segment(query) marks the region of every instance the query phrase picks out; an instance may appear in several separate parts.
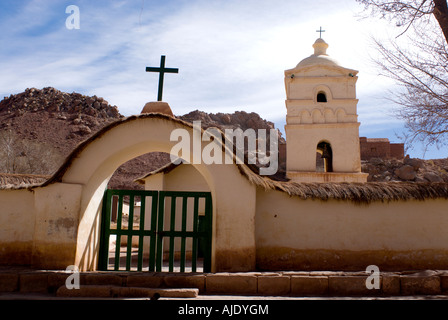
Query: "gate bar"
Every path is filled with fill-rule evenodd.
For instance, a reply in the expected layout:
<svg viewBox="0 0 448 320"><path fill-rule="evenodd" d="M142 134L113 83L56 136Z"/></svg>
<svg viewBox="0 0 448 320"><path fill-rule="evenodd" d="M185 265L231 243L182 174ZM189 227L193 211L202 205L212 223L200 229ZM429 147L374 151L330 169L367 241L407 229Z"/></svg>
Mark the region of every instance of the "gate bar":
<svg viewBox="0 0 448 320"><path fill-rule="evenodd" d="M126 271L130 271L131 262L132 256L132 242L133 234L132 236L133 226L134 206L134 194L131 194L130 197L129 207L128 224L128 235L127 244L126 265Z"/></svg>
<svg viewBox="0 0 448 320"><path fill-rule="evenodd" d="M138 261L137 271L142 271L143 263L143 252L144 246L143 248L144 238L144 234L143 236L145 220L146 209L145 211L146 203L146 196L142 194L140 197L141 204L140 207L140 218L139 229L140 233L139 238Z"/></svg>
<svg viewBox="0 0 448 320"><path fill-rule="evenodd" d="M199 196L194 196L194 213L193 228L193 232L196 234L193 236L192 243L192 272L196 272L197 258L197 253L198 239L197 234L198 230L198 226Z"/></svg>
<svg viewBox="0 0 448 320"><path fill-rule="evenodd" d="M186 237L182 235L181 241L181 245L180 264L180 272L185 272L186 251ZM186 232L187 220L187 215L188 197L183 197L182 210L182 232Z"/></svg>
<svg viewBox="0 0 448 320"><path fill-rule="evenodd" d="M116 239L115 261L114 268L115 271L118 271L120 266L121 246L121 234L117 234ZM118 206L117 221L117 232L121 231L122 221L123 198L123 194L119 194Z"/></svg>
<svg viewBox="0 0 448 320"><path fill-rule="evenodd" d="M158 215L157 228L157 241L156 247L157 245L156 264L156 269L157 273L162 271L163 249L163 239L164 219L165 197L165 192L161 191L160 193L159 191L159 203L158 212L157 217Z"/></svg>
<svg viewBox="0 0 448 320"><path fill-rule="evenodd" d="M171 205L170 226L170 230L171 232L175 231L175 224L176 204L176 198L175 196L171 196ZM174 264L174 241L175 239L172 233L170 237L169 258L169 272L173 272Z"/></svg>
<svg viewBox="0 0 448 320"><path fill-rule="evenodd" d="M156 236L157 225L158 205L159 201L158 192L153 190L152 194L151 219L151 226L150 228L152 232L150 238L149 264L149 271L153 271L155 270L156 248L157 234Z"/></svg>
<svg viewBox="0 0 448 320"><path fill-rule="evenodd" d="M205 222L206 226L205 229L207 233L205 244L205 250L203 260L203 272L211 272L211 262L212 240L212 233L213 224L212 226L213 216L213 209L211 195L210 193L205 196L205 210L207 214L205 216Z"/></svg>

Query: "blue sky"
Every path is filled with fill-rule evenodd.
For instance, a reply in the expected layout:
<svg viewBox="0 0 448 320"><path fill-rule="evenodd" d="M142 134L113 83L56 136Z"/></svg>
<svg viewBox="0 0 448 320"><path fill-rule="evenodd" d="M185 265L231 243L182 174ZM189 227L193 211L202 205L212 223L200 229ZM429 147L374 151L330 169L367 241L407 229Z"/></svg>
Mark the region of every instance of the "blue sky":
<svg viewBox="0 0 448 320"><path fill-rule="evenodd" d="M321 25L326 32L322 36L329 45L328 54L340 62L343 66L359 70L357 90L360 136L389 138L393 142L399 142L396 136L402 132L404 125L391 114L395 106L385 98L388 90L395 86L390 80L380 77L371 60L374 50L369 38L373 35L397 35L400 31L383 21L374 19L360 20L357 16L363 8L353 0L184 0L155 1L147 0L68 1L58 0L0 0L0 97L21 92L30 87L40 88L51 86L66 92L75 92L102 97L115 106L126 116L139 113L146 102L157 100L158 74L145 72L146 66L159 66L161 55L166 55L166 67L179 68L179 74L166 74L163 97L171 106L175 114L181 115L197 109L208 112L232 112L241 110L258 113L264 118L273 122L283 133L286 114L284 80L284 70L292 68L300 61L313 53L312 45L318 37L317 30ZM68 5L77 5L80 10L80 29L67 30L65 23L69 15L65 12ZM433 148L426 152L425 158L440 158L448 156L447 151ZM408 153L413 157L423 157L422 146L417 146Z"/></svg>

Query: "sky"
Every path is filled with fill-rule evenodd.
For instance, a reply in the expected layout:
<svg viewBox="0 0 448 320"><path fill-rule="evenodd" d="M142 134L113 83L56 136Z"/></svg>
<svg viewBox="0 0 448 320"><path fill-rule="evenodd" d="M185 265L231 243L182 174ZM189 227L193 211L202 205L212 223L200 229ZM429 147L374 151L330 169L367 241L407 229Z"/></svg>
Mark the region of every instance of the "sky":
<svg viewBox="0 0 448 320"><path fill-rule="evenodd" d="M175 115L182 115L196 109L210 113L232 113L236 111L256 112L263 118L272 122L284 134L286 111L285 103L284 70L293 68L302 60L313 53L312 45L319 35L316 30L323 28L322 38L329 44L327 53L345 67L358 70L357 94L360 135L370 138L388 138L392 142L398 142L404 129L403 122L392 115L397 106L386 98L395 85L392 81L379 75L379 71L372 62L375 52L371 36L397 36L401 31L392 25L375 18L361 19L362 6L354 0L99 0L92 1L86 0L0 0L0 99L33 87L39 89L50 86L65 92L76 92L86 95L102 97L126 116L139 114L146 102L157 100L158 74L145 72L146 66L159 67L161 54L166 56L166 67L179 69L179 74L165 74L163 100L169 103ZM411 157L431 159L448 157L448 151L430 148L424 153L424 146L418 145L408 151ZM73 12L65 10L71 5L79 7L79 29L68 28L66 23Z"/></svg>

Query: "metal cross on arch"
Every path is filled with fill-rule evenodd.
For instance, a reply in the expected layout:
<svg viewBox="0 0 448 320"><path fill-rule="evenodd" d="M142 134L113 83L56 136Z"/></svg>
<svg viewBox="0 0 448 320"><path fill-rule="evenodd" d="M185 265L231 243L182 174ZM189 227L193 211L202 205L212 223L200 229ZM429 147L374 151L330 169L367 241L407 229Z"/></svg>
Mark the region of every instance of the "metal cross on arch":
<svg viewBox="0 0 448 320"><path fill-rule="evenodd" d="M164 76L165 73L178 73L179 69L175 68L165 68L165 56L163 55L162 54L161 59L160 67L146 67L146 72L159 72L159 82L158 93L158 97L157 101L162 101L163 88Z"/></svg>
<svg viewBox="0 0 448 320"><path fill-rule="evenodd" d="M324 29L323 31L321 26L319 30L317 30L315 31L320 33L319 39L320 37L321 39L322 33L322 32L326 32L325 31Z"/></svg>

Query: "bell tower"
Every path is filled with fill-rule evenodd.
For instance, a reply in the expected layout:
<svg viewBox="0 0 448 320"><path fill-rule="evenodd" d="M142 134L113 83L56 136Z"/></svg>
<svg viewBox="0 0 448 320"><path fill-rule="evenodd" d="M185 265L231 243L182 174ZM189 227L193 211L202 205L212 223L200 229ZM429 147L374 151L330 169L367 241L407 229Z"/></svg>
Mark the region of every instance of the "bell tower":
<svg viewBox="0 0 448 320"><path fill-rule="evenodd" d="M360 149L359 140L359 124L357 114L356 83L358 71L342 67L326 53L328 45L322 38L318 38L313 45L314 53L297 64L295 68L285 71L286 106L287 112L285 129L287 144L287 159L286 163L287 177L296 182L366 182L368 174L361 173Z"/></svg>

